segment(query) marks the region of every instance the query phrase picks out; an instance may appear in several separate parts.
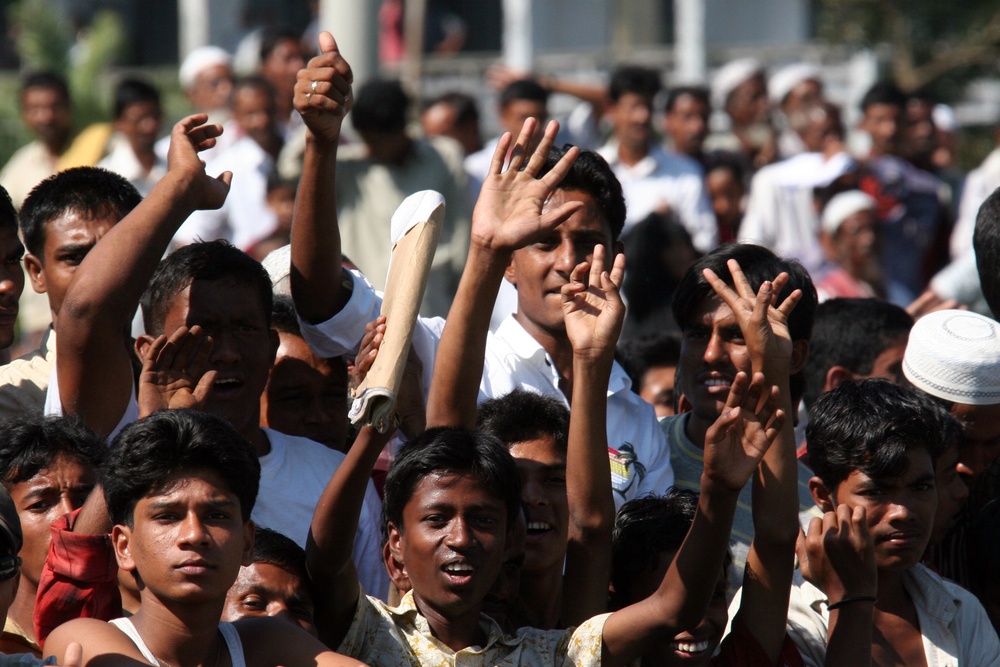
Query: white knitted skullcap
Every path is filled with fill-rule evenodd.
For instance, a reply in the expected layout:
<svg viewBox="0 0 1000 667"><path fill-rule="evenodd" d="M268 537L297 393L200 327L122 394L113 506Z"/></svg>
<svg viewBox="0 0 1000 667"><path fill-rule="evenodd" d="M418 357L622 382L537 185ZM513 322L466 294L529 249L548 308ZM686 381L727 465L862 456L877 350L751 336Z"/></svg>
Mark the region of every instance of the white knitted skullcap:
<svg viewBox="0 0 1000 667"><path fill-rule="evenodd" d="M196 48L189 53L185 58L179 69L179 79L182 89L186 89L193 85L198 75L206 69L219 65L230 65L232 59L229 53L220 47L208 45Z"/></svg>
<svg viewBox="0 0 1000 667"><path fill-rule="evenodd" d="M773 104L780 104L796 86L803 82L811 80L821 81L821 71L817 66L806 63L795 63L782 68L772 75L768 83L769 98Z"/></svg>
<svg viewBox="0 0 1000 667"><path fill-rule="evenodd" d="M1000 324L991 319L972 312L956 310L943 310L921 317L911 330L903 361L903 372L907 379L916 387L936 397L964 405L991 405L1000 403Z"/></svg>
<svg viewBox="0 0 1000 667"><path fill-rule="evenodd" d="M933 107L932 116L935 127L944 131L951 132L957 132L960 128L960 124L954 111L950 106L943 104L937 104Z"/></svg>
<svg viewBox="0 0 1000 667"><path fill-rule="evenodd" d="M723 108L728 97L739 85L758 74L763 74L764 70L760 62L753 58L748 57L732 61L723 66L716 74L712 83L712 89L713 105L719 109Z"/></svg>
<svg viewBox="0 0 1000 667"><path fill-rule="evenodd" d="M291 250L290 245L285 245L270 252L261 263L270 277L274 294L287 296L291 295L289 275L290 277L290 268Z"/></svg>
<svg viewBox="0 0 1000 667"><path fill-rule="evenodd" d="M822 230L832 235L836 234L843 222L849 217L861 211L876 209L876 202L874 198L859 190L851 190L837 194L829 201L824 209L822 217Z"/></svg>

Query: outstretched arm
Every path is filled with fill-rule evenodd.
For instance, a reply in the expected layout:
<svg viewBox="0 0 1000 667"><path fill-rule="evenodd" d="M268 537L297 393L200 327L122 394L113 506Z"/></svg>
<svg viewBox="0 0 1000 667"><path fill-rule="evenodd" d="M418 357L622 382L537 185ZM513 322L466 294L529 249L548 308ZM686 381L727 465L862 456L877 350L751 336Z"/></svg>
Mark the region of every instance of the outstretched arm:
<svg viewBox="0 0 1000 667"><path fill-rule="evenodd" d="M60 398L65 413L79 415L96 433L108 435L124 413L130 397L133 379L129 357L128 328L147 283L177 228L194 210L219 208L228 194L231 174L227 171L216 179L207 175L197 152L213 147L222 130L219 125L203 125L208 118L201 114L187 117L174 126L168 155L169 169L167 174L132 212L110 230L90 252L78 268L60 309L57 345L57 367Z"/></svg>
<svg viewBox="0 0 1000 667"><path fill-rule="evenodd" d="M753 481L752 508L754 535L745 569L739 618L773 662L777 662L785 641L788 598L793 576L795 543L798 532L797 465L793 424L789 418L785 423L777 440L764 457ZM775 308L774 302L789 278L784 272L772 282L765 282L756 293L734 259L728 263L735 287L730 288L709 269L704 274L719 296L732 310L739 324L755 371L763 372L767 382L780 388L780 408L787 414L792 414L789 383L793 345L788 329L788 318L802 294L797 290Z"/></svg>
<svg viewBox="0 0 1000 667"><path fill-rule="evenodd" d="M569 515L569 530L563 587L561 619L564 626L576 625L606 610L611 561L611 542L615 508L611 487L608 482L610 470L607 448L607 388L614 359L614 352L624 319L625 308L619 294L625 263L623 254L616 255L610 273L605 270L605 248L599 245L595 247L592 264L582 263L572 271L569 283L562 288L563 310L567 334L573 349L573 380L566 471L566 487Z"/></svg>
<svg viewBox="0 0 1000 667"><path fill-rule="evenodd" d="M763 374L755 373L751 383L745 373L741 372L735 377L724 411L706 433L701 491L695 517L684 541L670 565L658 590L649 597L612 614L604 625L602 662L607 667L620 667L639 657L654 644L657 637L695 626L703 618L722 571L739 493L780 431L785 419L784 411L776 408L778 389L766 387Z"/></svg>
<svg viewBox="0 0 1000 667"><path fill-rule="evenodd" d="M328 320L343 308L350 296L350 290L344 287L340 234L337 220L335 187L337 150L342 122L353 104L352 88L353 76L350 66L340 53L332 34L323 31L319 42L321 54L310 60L306 68L299 71L295 86L294 105L308 128L302 173L296 194L292 233L290 274L292 294L297 313L307 322L314 324Z"/></svg>
<svg viewBox="0 0 1000 667"><path fill-rule="evenodd" d="M506 268L514 251L534 241L559 225L583 204L571 201L551 210L545 209L545 201L569 170L579 151L572 147L546 175L538 177L557 134L558 124L553 121L546 128L543 138L526 163L526 148L535 129L536 121L530 117L525 122L512 152L509 167L504 171L503 163L512 139L510 134L504 134L497 146L473 214L471 242L469 256L439 344L428 402L428 426L474 427L476 420L476 401L484 364L486 341L492 309Z"/></svg>

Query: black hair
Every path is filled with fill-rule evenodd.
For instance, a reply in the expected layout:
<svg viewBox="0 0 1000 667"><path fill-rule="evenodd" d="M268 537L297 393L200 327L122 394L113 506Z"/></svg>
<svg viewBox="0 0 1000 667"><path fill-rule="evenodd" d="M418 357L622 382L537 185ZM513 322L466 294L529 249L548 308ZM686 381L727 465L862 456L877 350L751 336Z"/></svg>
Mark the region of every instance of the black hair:
<svg viewBox="0 0 1000 667"><path fill-rule="evenodd" d="M501 93L499 99L499 104L500 108L505 108L515 101L526 100L547 104L549 95L548 91L536 81L532 79L522 79L510 83Z"/></svg>
<svg viewBox="0 0 1000 667"><path fill-rule="evenodd" d="M387 134L401 132L405 129L410 99L398 80L382 80L376 79L365 83L356 94L354 106L351 114L354 127L359 132Z"/></svg>
<svg viewBox="0 0 1000 667"><path fill-rule="evenodd" d="M563 452L567 451L570 414L565 405L556 399L519 388L505 395L488 400L479 406L477 421L477 429L494 437L507 446L548 436L553 438L558 448Z"/></svg>
<svg viewBox="0 0 1000 667"><path fill-rule="evenodd" d="M456 91L452 91L443 94L425 103L423 107L425 111L430 108L439 104L443 104L452 108L455 113L455 126L461 126L471 124L478 125L480 121L480 114L476 101L472 96Z"/></svg>
<svg viewBox="0 0 1000 667"><path fill-rule="evenodd" d="M914 320L903 308L880 299L868 298L837 298L821 303L816 309L808 359L804 371L806 379L806 390L803 397L807 407L812 405L823 390L827 372L834 366L842 366L855 374L864 375L871 373L876 358L888 347L907 334L913 326Z"/></svg>
<svg viewBox="0 0 1000 667"><path fill-rule="evenodd" d="M860 105L861 112L866 112L871 106L878 105L890 105L898 107L901 111L905 106L908 99L907 95L891 81L880 81L872 85L862 98Z"/></svg>
<svg viewBox="0 0 1000 667"><path fill-rule="evenodd" d="M21 87L22 100L24 94L31 89L44 89L57 91L67 104L70 102L70 92L66 79L57 72L49 70L30 72L22 78Z"/></svg>
<svg viewBox="0 0 1000 667"><path fill-rule="evenodd" d="M947 426L955 420L944 407L923 393L880 378L860 380L845 380L832 390L821 395L810 409L806 433L811 467L831 493L856 469L873 479L897 477L905 473L907 464L906 452L917 449L926 449L934 462L947 443L953 439L952 426Z"/></svg>
<svg viewBox="0 0 1000 667"><path fill-rule="evenodd" d="M1000 189L996 189L979 208L976 220L973 238L973 244L982 291L994 317L1000 318Z"/></svg>
<svg viewBox="0 0 1000 667"><path fill-rule="evenodd" d="M108 451L104 440L95 434L77 418L63 417L47 417L37 414L25 414L0 420L0 481L7 486L26 481L49 467L58 455L65 454L84 464L97 468L101 466Z"/></svg>
<svg viewBox="0 0 1000 667"><path fill-rule="evenodd" d="M744 164L737 155L724 151L714 151L706 157L704 168L706 177L713 171L720 169L729 171L732 175L736 183L746 188L746 170Z"/></svg>
<svg viewBox="0 0 1000 667"><path fill-rule="evenodd" d="M260 474L260 465L252 445L235 431L229 423L220 418L204 412L192 410L161 410L125 427L113 440L101 479L110 518L113 524L133 526L133 513L139 500L154 492L171 475L207 470L215 473L224 480L230 492L238 497L243 521L249 521L257 496Z"/></svg>
<svg viewBox="0 0 1000 667"><path fill-rule="evenodd" d="M698 503L698 495L691 491L672 488L663 496L651 494L633 499L623 504L616 513L612 538L611 609L620 609L639 600L632 599L632 587L639 575L657 568L661 553L675 551L681 547L693 521ZM727 553L724 570L728 571L731 561L731 555Z"/></svg>
<svg viewBox="0 0 1000 667"><path fill-rule="evenodd" d="M969 548L967 559L969 566L970 590L982 600L990 593L991 584L995 582L1000 571L1000 540L995 538L1000 531L1000 497L987 503L976 514L966 540Z"/></svg>
<svg viewBox="0 0 1000 667"><path fill-rule="evenodd" d="M692 259L699 256L690 234L673 211L654 212L632 226L623 239L628 266L622 289L628 302L626 331L630 322L643 323L654 314L665 310L685 268L665 260L677 249L686 250Z"/></svg>
<svg viewBox="0 0 1000 667"><path fill-rule="evenodd" d="M705 86L678 86L670 89L667 94L665 105L666 112L672 112L680 99L685 96L690 96L703 103L711 112L710 92Z"/></svg>
<svg viewBox="0 0 1000 667"><path fill-rule="evenodd" d="M159 106L161 102L158 90L151 84L141 79L129 77L123 80L117 86L114 98L113 113L115 119L120 119L128 107L134 104L149 102Z"/></svg>
<svg viewBox="0 0 1000 667"><path fill-rule="evenodd" d="M295 336L302 337L301 329L298 321L294 303L291 297L283 294L274 294L271 309L271 326L280 333L290 334Z"/></svg>
<svg viewBox="0 0 1000 667"><path fill-rule="evenodd" d="M637 66L622 66L615 69L612 73L609 86L609 96L612 102L618 102L623 95L631 93L652 99L658 94L662 86L659 72L653 69Z"/></svg>
<svg viewBox="0 0 1000 667"><path fill-rule="evenodd" d="M97 167L77 167L60 172L42 181L34 187L20 208L20 228L27 250L43 261L47 224L61 215L72 212L89 219L111 217L120 220L133 210L143 198L131 183L119 174Z"/></svg>
<svg viewBox="0 0 1000 667"><path fill-rule="evenodd" d="M557 187L562 190L577 190L592 196L609 225L613 241L617 241L624 226L626 215L626 207L621 184L604 158L595 152L582 149L570 170ZM547 159L539 174L539 179L550 171L558 162L571 146L567 144L561 148L552 147Z"/></svg>
<svg viewBox="0 0 1000 667"><path fill-rule="evenodd" d="M385 481L383 504L383 528L390 523L403 532L403 511L423 477L436 473L458 473L469 474L481 482L488 492L505 504L507 512L507 528L513 526L521 507L521 484L515 463L505 446L493 436L480 431L441 427L427 430L406 444L391 466Z"/></svg>
<svg viewBox="0 0 1000 667"><path fill-rule="evenodd" d="M276 531L258 525L255 526L252 562L270 564L296 576L308 585L309 580L306 565L306 557L305 550L288 537Z"/></svg>
<svg viewBox="0 0 1000 667"><path fill-rule="evenodd" d="M235 279L242 285L250 286L258 293L262 310L269 324L273 298L270 278L261 264L245 253L223 240L196 242L178 249L160 262L141 298L141 306L144 322L148 333L154 336L169 332L164 332L165 319L176 296L196 280L210 281L231 278Z"/></svg>
<svg viewBox="0 0 1000 667"><path fill-rule="evenodd" d="M0 229L8 228L16 234L18 230L18 215L11 198L6 189L0 186Z"/></svg>
<svg viewBox="0 0 1000 667"><path fill-rule="evenodd" d="M275 88L269 80L258 74L245 76L241 77L234 80L230 97L230 106L234 105L237 94L242 90L247 89L262 91L268 98L273 106L276 96Z"/></svg>
<svg viewBox="0 0 1000 667"><path fill-rule="evenodd" d="M261 36L259 55L261 62L265 61L279 44L286 41L290 41L298 45L300 44L298 35L293 31L286 27L271 27L266 29Z"/></svg>
<svg viewBox="0 0 1000 667"><path fill-rule="evenodd" d="M643 377L652 368L664 366L676 366L680 357L681 340L679 334L672 332L661 332L626 341L620 344L616 352L616 357L630 378L633 392L637 394L641 391Z"/></svg>

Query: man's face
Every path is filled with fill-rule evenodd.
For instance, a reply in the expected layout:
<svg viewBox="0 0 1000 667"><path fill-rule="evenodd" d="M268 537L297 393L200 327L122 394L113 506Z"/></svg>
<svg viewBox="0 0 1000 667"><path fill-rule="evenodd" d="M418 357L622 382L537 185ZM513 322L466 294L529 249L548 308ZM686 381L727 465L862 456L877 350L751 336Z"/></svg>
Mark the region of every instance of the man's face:
<svg viewBox="0 0 1000 667"><path fill-rule="evenodd" d="M688 156L697 157L701 155L704 142L708 135L710 108L704 101L692 95L682 95L676 99L674 106L665 116L665 131L671 138L675 150Z"/></svg>
<svg viewBox="0 0 1000 667"><path fill-rule="evenodd" d="M160 133L162 125L162 113L160 105L153 101L139 101L127 105L115 123L116 129L124 135L136 152L147 152L151 151Z"/></svg>
<svg viewBox="0 0 1000 667"><path fill-rule="evenodd" d="M798 111L808 109L818 104L822 101L822 87L818 80L810 79L801 82L792 88L782 102L782 110L787 114L792 114Z"/></svg>
<svg viewBox="0 0 1000 667"><path fill-rule="evenodd" d="M255 562L239 568L239 574L227 594L221 620L227 622L254 617L274 617L281 618L299 626L316 637L313 599L307 582L296 574L270 563Z"/></svg>
<svg viewBox="0 0 1000 667"><path fill-rule="evenodd" d="M118 215L91 217L70 209L45 224L45 238L42 257L27 254L25 263L34 291L46 294L55 322L68 288L78 266L93 247L118 221Z"/></svg>
<svg viewBox="0 0 1000 667"><path fill-rule="evenodd" d="M721 413L736 375L739 371L751 373L751 359L738 323L731 309L717 297L713 296L702 302L691 321L691 325L682 333L681 351L677 374L681 393L691 406L693 412L699 419L712 423Z"/></svg>
<svg viewBox="0 0 1000 667"><path fill-rule="evenodd" d="M342 357L328 360L316 356L302 338L293 334L279 333L280 342L275 363L271 369L267 385L261 396L261 425L291 435L306 437L332 448L344 451L347 425L347 398L348 392L347 369Z"/></svg>
<svg viewBox="0 0 1000 667"><path fill-rule="evenodd" d="M730 116L734 125L742 127L756 123L767 123L769 112L769 104L767 96L766 83L762 74L758 74L742 82L730 93L726 105L726 111Z"/></svg>
<svg viewBox="0 0 1000 667"><path fill-rule="evenodd" d="M228 105L228 100L232 90L232 74L229 66L224 64L218 64L200 71L191 86L187 91L188 98L194 108L199 111L208 112L221 109L225 109Z"/></svg>
<svg viewBox="0 0 1000 667"><path fill-rule="evenodd" d="M98 480L94 468L65 453L60 453L51 461L50 465L28 480L8 485L9 493L16 506L24 539L24 544L19 554L23 561L21 572L23 577L33 585L37 585L49 547L50 539L50 526L63 515L81 507Z"/></svg>
<svg viewBox="0 0 1000 667"><path fill-rule="evenodd" d="M653 405L657 418L675 415L675 388L676 366L655 366L648 369L643 376L639 394L645 401Z"/></svg>
<svg viewBox="0 0 1000 667"><path fill-rule="evenodd" d="M243 523L240 501L216 472L208 470L184 470L168 476L160 486L138 501L134 510L132 527L118 525L113 528L112 539L120 568L140 575L144 595L148 593L160 600L222 600L235 580L241 565L249 564L253 545L253 523Z"/></svg>
<svg viewBox="0 0 1000 667"><path fill-rule="evenodd" d="M933 105L926 100L912 99L907 102L905 114L905 128L903 132L903 140L906 154L925 159L930 157L936 147L936 130L933 119Z"/></svg>
<svg viewBox="0 0 1000 667"><path fill-rule="evenodd" d="M964 438L960 446L960 465L963 473L969 475L974 481L1000 456L1000 404L979 406L955 404L951 412L964 424Z"/></svg>
<svg viewBox="0 0 1000 667"><path fill-rule="evenodd" d="M502 500L489 493L478 479L463 473L436 472L422 478L403 510L403 526L388 525L388 539L392 557L402 564L405 576L409 578L418 606L424 616L434 620L459 618L469 614L478 614L484 598L494 585L506 555L507 525L507 508Z"/></svg>
<svg viewBox="0 0 1000 667"><path fill-rule="evenodd" d="M638 150L647 148L652 135L652 100L649 96L632 93L624 93L611 108L609 114L613 124L615 137L621 144Z"/></svg>
<svg viewBox="0 0 1000 667"><path fill-rule="evenodd" d="M24 253L24 249L18 237L16 228L11 224L5 226L0 232L0 349L5 349L13 343L15 332L14 330L19 308L19 301L24 285L24 274L21 264L21 259Z"/></svg>
<svg viewBox="0 0 1000 667"><path fill-rule="evenodd" d="M955 523L969 495L969 489L962 478L957 469L959 458L959 448L955 445L950 445L938 458L935 471L937 492L938 496L936 512L930 541L931 545L939 543Z"/></svg>
<svg viewBox="0 0 1000 667"><path fill-rule="evenodd" d="M735 233L742 219L745 190L742 182L736 178L732 170L725 168L716 168L709 172L706 178L706 189L719 226L731 229Z"/></svg>
<svg viewBox="0 0 1000 667"><path fill-rule="evenodd" d="M513 444L509 448L518 470L522 486L522 499L527 511L527 528L523 569L527 572L538 572L554 567L561 569L566 553L569 517L566 489L566 455L556 444L551 435L536 439Z"/></svg>
<svg viewBox="0 0 1000 667"><path fill-rule="evenodd" d="M278 95L291 101L294 86L298 71L305 66L305 60L298 41L293 39L284 39L279 41L268 57L261 63L260 74L271 83Z"/></svg>
<svg viewBox="0 0 1000 667"><path fill-rule="evenodd" d="M897 153L902 112L899 106L892 104L872 104L864 112L864 117L861 124L861 129L869 134L871 138L873 154L893 155Z"/></svg>
<svg viewBox="0 0 1000 667"><path fill-rule="evenodd" d="M516 138L519 134L523 123L529 118L535 118L538 122L536 127L535 142L540 139L548 120L548 114L545 102L523 99L512 101L500 109L500 124L503 130L510 132Z"/></svg>
<svg viewBox="0 0 1000 667"><path fill-rule="evenodd" d="M595 245L604 245L607 258L613 257L612 239L610 227L591 196L577 190L556 190L545 204L544 212L571 201L583 202L584 206L560 226L538 241L514 252L511 263L506 272L507 279L517 287L518 295L517 319L530 333L540 330L559 336L565 335L561 303L561 287L568 283L573 268L582 261L591 261Z"/></svg>
<svg viewBox="0 0 1000 667"><path fill-rule="evenodd" d="M275 104L272 97L266 90L255 86L243 86L238 89L233 99L233 119L243 131L262 147L266 150L270 150L277 137Z"/></svg>
<svg viewBox="0 0 1000 667"><path fill-rule="evenodd" d="M867 275L866 271L873 263L878 261L880 248L878 226L874 211L866 210L851 214L843 221L834 238L839 263L849 272L856 276Z"/></svg>
<svg viewBox="0 0 1000 667"><path fill-rule="evenodd" d="M863 377L870 378L883 378L900 385L904 379L902 364L908 339L908 333L904 333L898 337L880 352L874 361L870 373Z"/></svg>
<svg viewBox="0 0 1000 667"><path fill-rule="evenodd" d="M899 477L872 479L859 470L852 471L848 477L836 487L834 497L835 503L864 507L867 513L868 528L875 545L876 564L879 570L902 572L919 562L930 538L933 527L938 495L935 486L935 468L928 449L910 449L906 454L907 470Z"/></svg>
<svg viewBox="0 0 1000 667"><path fill-rule="evenodd" d="M21 96L21 108L22 120L29 129L33 133L47 146L51 148L61 148L68 138L71 128L72 119L68 100L55 88L29 88Z"/></svg>
<svg viewBox="0 0 1000 667"><path fill-rule="evenodd" d="M274 360L278 337L269 326L269 319L257 290L233 277L216 280L196 280L187 288L175 296L164 323L164 331L168 336L181 326L199 325L214 340L208 360L211 369L219 372L206 402L205 410L228 421L235 429L246 437L259 427L260 397L267 382L268 372Z"/></svg>

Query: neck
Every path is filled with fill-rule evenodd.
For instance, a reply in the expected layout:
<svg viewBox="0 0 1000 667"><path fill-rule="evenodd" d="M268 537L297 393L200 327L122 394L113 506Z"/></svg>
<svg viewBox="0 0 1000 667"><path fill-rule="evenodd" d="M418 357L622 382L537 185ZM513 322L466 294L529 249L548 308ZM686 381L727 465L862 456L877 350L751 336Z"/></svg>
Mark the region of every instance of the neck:
<svg viewBox="0 0 1000 667"><path fill-rule="evenodd" d="M554 567L532 572L522 570L520 577L520 584L519 595L522 606L525 610L532 627L543 629L554 629L558 627L561 614L562 592L562 561Z"/></svg>
<svg viewBox="0 0 1000 667"><path fill-rule="evenodd" d="M22 575L19 582L17 593L8 610L8 615L22 630L28 639L32 642L37 642L33 624L33 615L37 590L37 583L30 581Z"/></svg>
<svg viewBox="0 0 1000 667"><path fill-rule="evenodd" d="M169 607L149 595L143 595L143 601L139 611L131 619L140 636L157 660L171 667L184 667L190 665L217 665L221 650L218 626L224 601L217 604L173 605Z"/></svg>
<svg viewBox="0 0 1000 667"><path fill-rule="evenodd" d="M878 574L877 609L897 613L901 610L912 609L913 603L903 584L903 572L889 572L879 569Z"/></svg>
<svg viewBox="0 0 1000 667"><path fill-rule="evenodd" d="M247 439L254 447L256 455L260 457L267 455L271 450L271 445L264 431L258 426L259 422L259 415L247 428L240 431L240 435Z"/></svg>
<svg viewBox="0 0 1000 667"><path fill-rule="evenodd" d="M690 415L685 426L685 434L694 446L700 449L704 449L704 444L705 436L709 427L714 422L709 422L701 419L694 411L687 413Z"/></svg>
<svg viewBox="0 0 1000 667"><path fill-rule="evenodd" d="M560 388L568 400L572 396L573 360L573 351L564 329L557 332L550 331L529 320L519 311L513 316L521 325L543 348L551 358L560 377Z"/></svg>
<svg viewBox="0 0 1000 667"><path fill-rule="evenodd" d="M427 621L434 636L452 650L456 652L475 645L482 646L486 644L487 637L480 625L480 604L473 609L454 617L448 617L424 604L420 598L415 595L414 600L419 612Z"/></svg>
<svg viewBox="0 0 1000 667"><path fill-rule="evenodd" d="M140 148L133 145L133 151L138 161L147 174L155 165L156 159L155 152L151 149Z"/></svg>
<svg viewBox="0 0 1000 667"><path fill-rule="evenodd" d="M648 156L650 151L649 145L644 143L639 145L626 142L619 143L618 153L619 159L628 166L632 166Z"/></svg>

